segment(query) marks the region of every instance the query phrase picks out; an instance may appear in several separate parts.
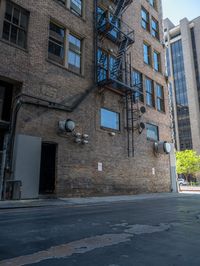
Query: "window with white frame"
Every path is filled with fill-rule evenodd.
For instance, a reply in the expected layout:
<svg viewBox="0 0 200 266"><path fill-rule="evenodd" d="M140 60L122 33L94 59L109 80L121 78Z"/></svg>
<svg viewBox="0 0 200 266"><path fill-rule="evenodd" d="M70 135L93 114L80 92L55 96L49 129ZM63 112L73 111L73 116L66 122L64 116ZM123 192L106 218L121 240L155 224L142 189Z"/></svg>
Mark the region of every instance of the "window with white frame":
<svg viewBox="0 0 200 266"><path fill-rule="evenodd" d="M73 34L72 34L68 31L62 26L52 21L51 20L49 27L49 40L48 55L49 59L50 59L56 62L65 66L69 69L76 73L80 74L81 73L82 49L82 40Z"/></svg>
<svg viewBox="0 0 200 266"><path fill-rule="evenodd" d="M48 50L49 58L61 64L64 64L64 46L65 30L63 27L53 22L50 22L49 27L49 46Z"/></svg>
<svg viewBox="0 0 200 266"><path fill-rule="evenodd" d="M69 38L68 39L69 43L68 60L68 65L69 69L70 69L75 72L80 73L81 71L81 40L77 37L71 34L69 34Z"/></svg>

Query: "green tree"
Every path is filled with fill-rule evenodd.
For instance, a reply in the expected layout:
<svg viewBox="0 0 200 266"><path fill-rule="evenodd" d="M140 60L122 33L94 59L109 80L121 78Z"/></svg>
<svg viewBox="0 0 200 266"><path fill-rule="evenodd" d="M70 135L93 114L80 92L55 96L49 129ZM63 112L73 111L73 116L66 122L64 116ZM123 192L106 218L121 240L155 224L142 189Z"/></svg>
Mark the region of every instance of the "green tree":
<svg viewBox="0 0 200 266"><path fill-rule="evenodd" d="M200 171L200 156L198 155L197 155L196 151L192 150L186 150L184 151L176 152L176 170L178 174L184 174L186 178L187 182L188 180L189 175L194 174Z"/></svg>

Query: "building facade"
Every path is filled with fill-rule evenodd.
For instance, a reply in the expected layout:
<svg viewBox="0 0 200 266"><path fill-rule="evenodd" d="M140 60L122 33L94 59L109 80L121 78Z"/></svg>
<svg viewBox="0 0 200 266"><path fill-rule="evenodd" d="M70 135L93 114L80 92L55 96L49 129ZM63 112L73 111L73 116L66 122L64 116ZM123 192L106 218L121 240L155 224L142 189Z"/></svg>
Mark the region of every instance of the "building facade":
<svg viewBox="0 0 200 266"><path fill-rule="evenodd" d="M200 24L200 19L199 17L189 22L186 18L180 21L180 25L176 26L168 19L164 20L165 41L167 48L167 62L169 81L173 106L174 127L176 144L177 150L194 149L200 154L200 123L199 119L200 85L200 74L199 70L200 64L200 52L199 48L200 42L199 34Z"/></svg>
<svg viewBox="0 0 200 266"><path fill-rule="evenodd" d="M52 194L56 196L80 196L103 195L171 191L170 168L167 142L171 142L170 123L167 86L164 75L165 71L162 25L162 12L161 1L124 1L98 0L94 1L68 0L40 0L36 1L16 0L0 0L0 50L1 128L1 188L4 198L9 196L8 182L21 180L21 198L33 198L43 194ZM155 141L161 145L155 147Z"/></svg>

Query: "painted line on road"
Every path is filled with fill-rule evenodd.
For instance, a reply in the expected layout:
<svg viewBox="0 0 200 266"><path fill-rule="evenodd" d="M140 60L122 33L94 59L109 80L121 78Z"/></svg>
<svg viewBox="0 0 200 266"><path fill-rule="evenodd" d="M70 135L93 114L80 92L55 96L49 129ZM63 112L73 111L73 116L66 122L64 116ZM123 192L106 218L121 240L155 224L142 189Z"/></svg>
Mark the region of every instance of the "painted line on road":
<svg viewBox="0 0 200 266"><path fill-rule="evenodd" d="M52 259L61 259L69 257L74 254L82 254L91 251L95 249L111 246L130 241L136 235L148 234L164 232L169 230L173 226L179 226L179 224L173 223L167 224L160 224L155 226L149 225L138 225L140 224L133 225L129 225L125 226L123 233L115 234L109 234L99 235L75 241L69 243L51 247L51 248L28 255L21 256L6 260L0 261L0 266L21 266L31 264L38 263L45 260Z"/></svg>

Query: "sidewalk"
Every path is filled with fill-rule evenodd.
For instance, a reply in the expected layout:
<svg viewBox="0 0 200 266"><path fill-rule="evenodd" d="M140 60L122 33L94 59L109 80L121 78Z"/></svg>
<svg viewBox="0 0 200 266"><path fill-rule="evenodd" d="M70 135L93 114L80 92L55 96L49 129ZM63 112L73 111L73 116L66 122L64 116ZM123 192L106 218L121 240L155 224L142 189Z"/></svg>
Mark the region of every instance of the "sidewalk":
<svg viewBox="0 0 200 266"><path fill-rule="evenodd" d="M119 202L125 201L130 202L134 202L144 200L154 200L168 198L180 197L187 196L191 196L189 194L185 194L181 193L182 194L174 193L155 193L153 194L148 194L132 195L114 196L96 197L74 198L69 198L47 199L34 199L26 200L0 201L0 210L5 209L26 208L38 207L63 206L91 205L96 204L98 205L101 204Z"/></svg>

